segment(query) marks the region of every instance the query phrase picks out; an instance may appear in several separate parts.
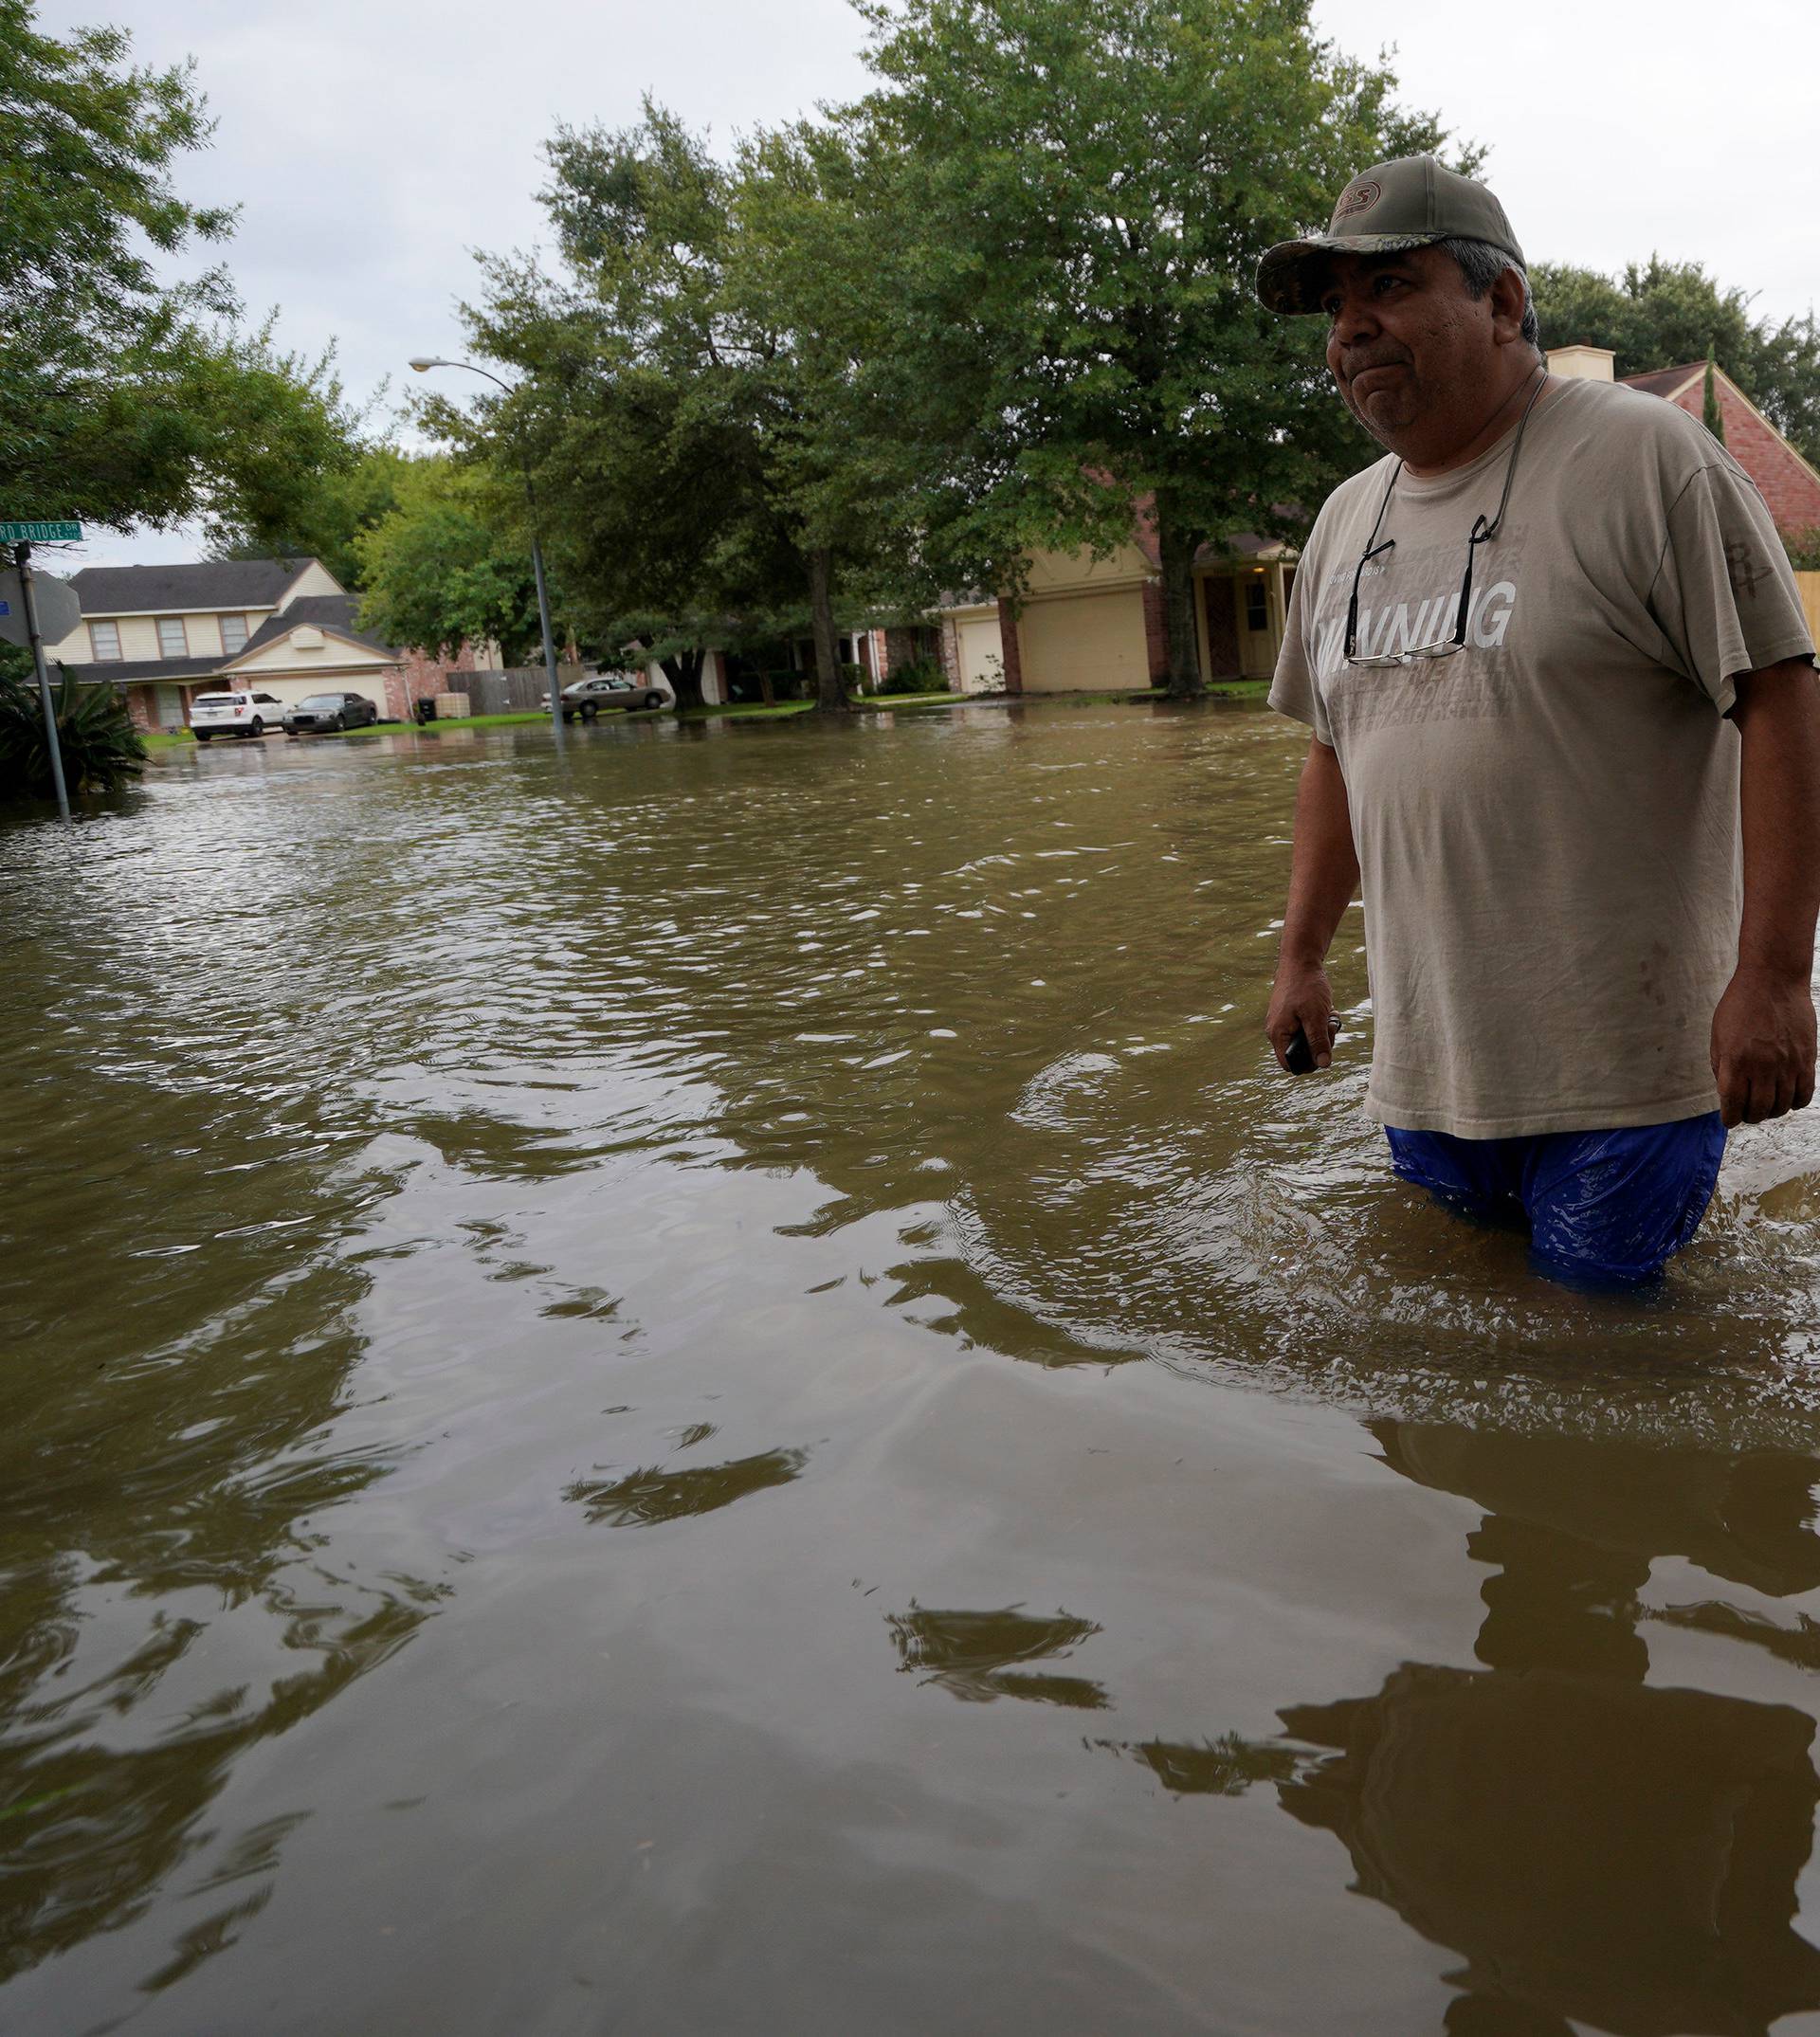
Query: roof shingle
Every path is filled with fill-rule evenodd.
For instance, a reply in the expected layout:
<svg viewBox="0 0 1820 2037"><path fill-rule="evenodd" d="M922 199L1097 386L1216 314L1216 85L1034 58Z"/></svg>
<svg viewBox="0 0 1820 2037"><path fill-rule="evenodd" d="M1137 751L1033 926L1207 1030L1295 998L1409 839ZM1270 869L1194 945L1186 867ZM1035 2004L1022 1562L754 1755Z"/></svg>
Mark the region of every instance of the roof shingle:
<svg viewBox="0 0 1820 2037"><path fill-rule="evenodd" d="M244 560L120 567L85 567L69 577L78 595L84 616L270 607L313 561L305 556L282 559Z"/></svg>
<svg viewBox="0 0 1820 2037"><path fill-rule="evenodd" d="M1704 362L1661 369L1621 378L1621 385L1666 399L1685 385L1690 378L1704 374Z"/></svg>
<svg viewBox="0 0 1820 2037"><path fill-rule="evenodd" d="M198 658L69 663L63 666L82 682L138 683L191 681L215 674L223 662L218 656Z"/></svg>

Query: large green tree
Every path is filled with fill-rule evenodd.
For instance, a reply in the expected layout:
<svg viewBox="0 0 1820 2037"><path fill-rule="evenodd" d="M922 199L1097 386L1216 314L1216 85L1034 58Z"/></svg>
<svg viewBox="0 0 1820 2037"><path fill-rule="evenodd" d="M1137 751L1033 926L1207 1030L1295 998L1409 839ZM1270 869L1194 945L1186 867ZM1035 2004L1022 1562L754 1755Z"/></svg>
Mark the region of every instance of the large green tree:
<svg viewBox="0 0 1820 2037"><path fill-rule="evenodd" d="M921 244L901 354L905 380L946 392L950 434L999 440L1001 477L961 507L952 526L1010 576L1029 546L1105 548L1131 536L1134 503L1152 516L1166 614L1170 692L1186 697L1201 688L1191 573L1197 552L1248 531L1300 537L1331 485L1370 452L1326 383L1318 321L1274 318L1252 298L1254 264L1264 247L1326 217L1344 179L1370 161L1443 143L1434 121L1395 109L1390 71L1345 59L1313 31L1308 0L864 0L878 89L850 115L897 163L898 201Z"/></svg>
<svg viewBox="0 0 1820 2037"><path fill-rule="evenodd" d="M349 459L321 466L283 507L280 519L269 523L249 522L212 547L213 556L228 558L313 556L319 559L345 588L357 591L365 585L358 541L398 508L415 464L413 457L390 443L361 445Z"/></svg>
<svg viewBox="0 0 1820 2037"><path fill-rule="evenodd" d="M353 583L363 591L360 622L386 641L438 652L455 652L464 642L498 641L508 664L528 664L540 654L540 633L531 557L482 472L458 466L447 456L398 457L389 471L391 505L376 521L351 538L355 564Z"/></svg>
<svg viewBox="0 0 1820 2037"><path fill-rule="evenodd" d="M919 318L935 308L926 282L926 241L901 150L862 118L797 124L755 138L739 152L726 287L729 300L775 342L755 370L769 498L784 514L792 547L805 560L820 700L824 705L846 705L837 672L836 606L839 596L869 617L919 612L938 598L944 580L970 579L989 562L957 513L1002 478L997 423L969 411L942 373L956 360L927 357L917 337Z"/></svg>
<svg viewBox="0 0 1820 2037"><path fill-rule="evenodd" d="M157 70L133 65L128 36L118 28L82 29L60 41L36 29L30 0L0 0L0 511L16 518L68 517L114 529L200 520L220 538L282 516L317 472L349 458L352 426L329 358L309 362L277 349L268 327L245 328L228 275L219 265L186 282L170 280L167 258L228 235L232 214L190 204L178 192L174 171L183 155L206 145L210 124L188 65Z"/></svg>
<svg viewBox="0 0 1820 2037"><path fill-rule="evenodd" d="M465 311L474 348L518 372L511 395L484 393L470 408L434 397L423 405L424 423L470 460L501 475L528 465L538 488L548 555L557 563L586 627L608 645L638 638L664 659L682 704L699 704L701 653L686 637L720 637L728 619L764 593L765 563L778 548L752 429L749 367L760 342L732 328L720 302L728 224L728 174L675 118L647 106L645 121L626 132L559 130L546 150L553 175L541 197L556 232L557 269L527 257L482 257L482 300Z"/></svg>
<svg viewBox="0 0 1820 2037"><path fill-rule="evenodd" d="M1774 322L1752 318L1750 294L1738 287L1720 285L1699 263L1672 263L1656 256L1615 276L1571 264L1537 264L1530 280L1548 345L1587 344L1613 351L1619 378L1666 367L1697 364L1709 355L1810 461L1820 465L1820 327L1811 312Z"/></svg>
<svg viewBox="0 0 1820 2037"><path fill-rule="evenodd" d="M445 426L474 453L490 444L496 461L531 460L553 554L576 604L603 643L637 637L664 661L682 701L699 698L700 654L682 649L689 630L726 645L759 639L809 618L814 642L818 708L846 712L836 634L917 560L901 427L872 424L891 306L871 228L888 209L838 133L807 127L755 139L724 162L671 114L647 103L642 122L623 132L560 130L548 150L554 178L542 197L556 230L559 274L522 259L487 262L484 303L469 313L475 345L520 372L519 390Z"/></svg>

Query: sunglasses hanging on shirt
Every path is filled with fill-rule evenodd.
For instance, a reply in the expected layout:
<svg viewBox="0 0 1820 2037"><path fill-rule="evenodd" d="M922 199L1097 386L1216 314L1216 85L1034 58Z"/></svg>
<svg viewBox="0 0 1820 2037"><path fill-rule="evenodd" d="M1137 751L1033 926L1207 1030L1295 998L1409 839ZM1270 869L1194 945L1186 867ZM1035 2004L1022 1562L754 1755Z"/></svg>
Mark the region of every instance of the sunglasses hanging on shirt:
<svg viewBox="0 0 1820 2037"><path fill-rule="evenodd" d="M1359 656L1356 649L1360 580L1366 564L1394 549L1395 539L1375 540L1404 464L1400 460L1395 466L1355 573L1348 608L1343 650L1344 662L1361 668L1385 668L1450 657L1465 648L1476 548L1495 537L1502 527L1529 416L1548 378L1546 367L1531 393L1519 423L1497 513L1488 520L1482 512L1475 519L1468 539L1467 560L1457 603L1456 618L1451 635L1395 653Z"/></svg>

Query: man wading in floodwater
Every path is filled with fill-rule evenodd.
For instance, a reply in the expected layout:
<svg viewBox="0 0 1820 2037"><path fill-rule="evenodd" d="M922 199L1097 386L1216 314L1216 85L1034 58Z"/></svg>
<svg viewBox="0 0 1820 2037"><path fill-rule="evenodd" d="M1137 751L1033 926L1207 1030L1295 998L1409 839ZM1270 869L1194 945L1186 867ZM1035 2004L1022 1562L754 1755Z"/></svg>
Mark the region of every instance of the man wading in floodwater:
<svg viewBox="0 0 1820 2037"><path fill-rule="evenodd" d="M1815 1088L1815 1014L1810 985L1820 885L1820 703L1811 641L1783 548L1755 484L1699 422L1665 401L1617 386L1548 376L1519 246L1494 195L1424 157L1369 169L1342 191L1327 233L1273 246L1260 262L1257 294L1271 310L1328 318L1327 360L1346 406L1389 453L1338 489L1321 509L1300 564L1269 701L1314 731L1298 792L1291 886L1265 1032L1284 1067L1298 1030L1328 1066L1334 1006L1322 959L1356 885L1362 887L1375 1031L1366 1111L1385 1125L1395 1173L1471 1215L1526 1217L1538 1268L1568 1280L1642 1281L1690 1240L1711 1197L1728 1127L1806 1107Z"/></svg>

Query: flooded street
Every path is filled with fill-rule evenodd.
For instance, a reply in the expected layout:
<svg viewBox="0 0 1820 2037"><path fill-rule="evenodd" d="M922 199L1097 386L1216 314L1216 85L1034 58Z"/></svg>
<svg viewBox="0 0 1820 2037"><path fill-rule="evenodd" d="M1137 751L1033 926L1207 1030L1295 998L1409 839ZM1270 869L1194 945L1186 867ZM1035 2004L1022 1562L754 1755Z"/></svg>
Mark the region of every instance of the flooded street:
<svg viewBox="0 0 1820 2037"><path fill-rule="evenodd" d="M1820 1119L1735 1134L1712 1216L1657 1296L1592 1300L1538 1282L1518 1237L1464 1228L1392 1179L1360 1101L1371 1024L1356 908L1334 953L1346 1029L1334 1075L1291 1082L1260 1038L1302 737L1253 706L1029 708L578 730L559 763L540 728L451 732L158 755L142 790L82 820L0 827L0 2030L267 2037L889 2037L934 2032L1258 2037L1819 2032Z"/></svg>

